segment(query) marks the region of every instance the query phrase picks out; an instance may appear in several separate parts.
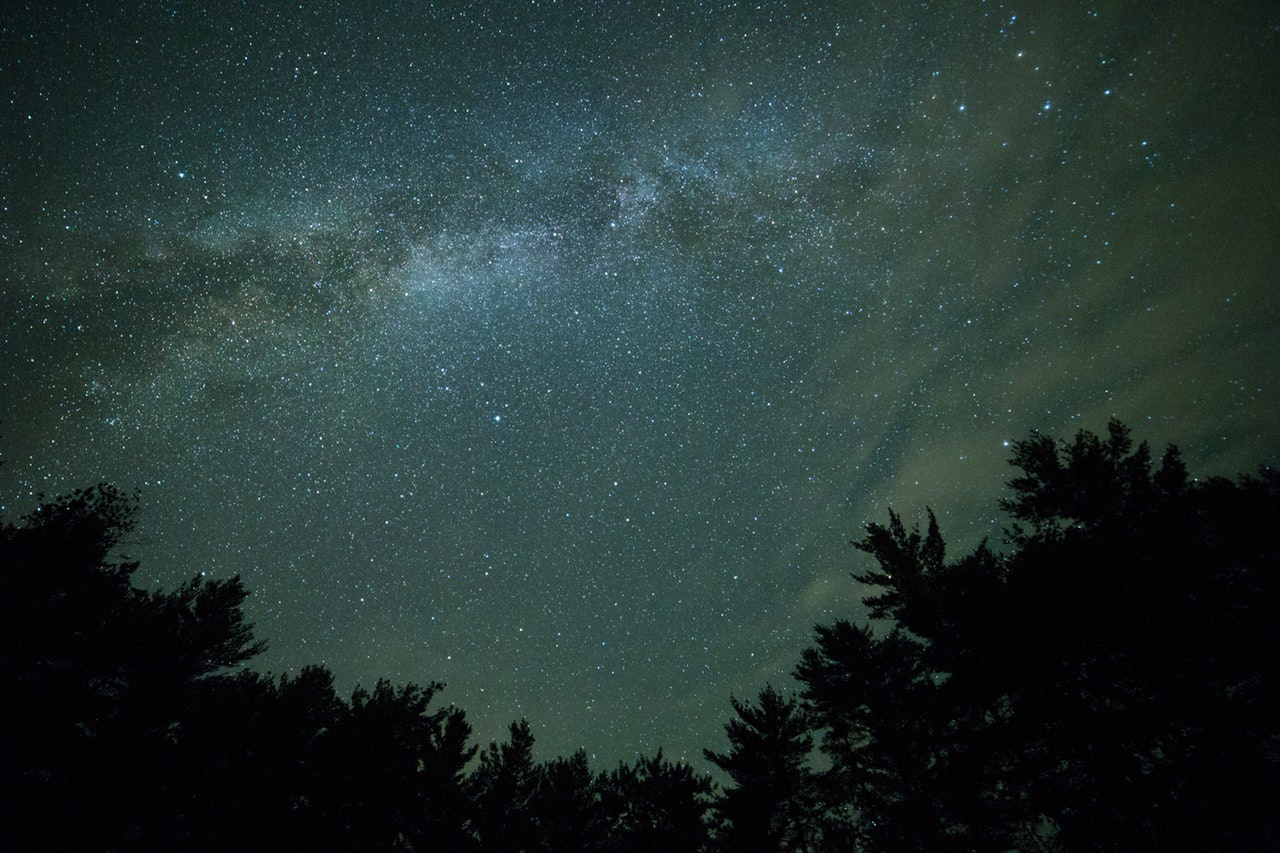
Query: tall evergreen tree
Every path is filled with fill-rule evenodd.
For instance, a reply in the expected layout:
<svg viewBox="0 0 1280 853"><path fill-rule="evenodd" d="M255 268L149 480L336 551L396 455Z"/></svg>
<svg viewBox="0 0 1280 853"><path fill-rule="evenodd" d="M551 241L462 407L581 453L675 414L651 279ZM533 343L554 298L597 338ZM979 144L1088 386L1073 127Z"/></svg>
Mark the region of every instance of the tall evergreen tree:
<svg viewBox="0 0 1280 853"><path fill-rule="evenodd" d="M737 851L804 851L812 849L816 839L818 795L816 780L807 763L814 744L807 715L794 697L786 699L769 684L759 694L758 704L729 699L737 717L725 724L730 746L723 754L704 749L704 757L727 773L733 785L718 797L714 808L721 822L719 841L722 849Z"/></svg>
<svg viewBox="0 0 1280 853"><path fill-rule="evenodd" d="M540 765L540 780L533 807L540 827L542 849L551 853L582 853L605 850L605 837L606 825L599 801L595 775L590 769L585 751L580 749L566 758L556 758Z"/></svg>
<svg viewBox="0 0 1280 853"><path fill-rule="evenodd" d="M872 615L894 626L883 637L845 623L818 629L818 645L805 653L797 672L824 736L835 800L845 803L857 839L881 849L1007 848L1049 844L1069 849L1252 849L1280 838L1269 804L1280 800L1280 633L1273 628L1280 613L1280 550L1270 532L1280 520L1280 479L1271 471L1233 483L1219 478L1190 483L1175 447L1167 450L1155 470L1146 444L1134 448L1126 428L1113 420L1104 439L1084 431L1064 444L1036 435L1014 444L1012 495L1001 504L1012 517L1009 553L1001 558L983 546L950 563L932 514L926 534L907 527L891 512L888 526L872 524L857 547L874 557L877 567L856 577L874 586L866 598Z"/></svg>
<svg viewBox="0 0 1280 853"><path fill-rule="evenodd" d="M540 834L534 807L540 781L539 769L533 759L534 737L526 720L510 723L508 740L504 743L491 743L480 756L480 763L469 781L476 810L475 828L481 842L481 849L498 853L515 853L540 849Z"/></svg>

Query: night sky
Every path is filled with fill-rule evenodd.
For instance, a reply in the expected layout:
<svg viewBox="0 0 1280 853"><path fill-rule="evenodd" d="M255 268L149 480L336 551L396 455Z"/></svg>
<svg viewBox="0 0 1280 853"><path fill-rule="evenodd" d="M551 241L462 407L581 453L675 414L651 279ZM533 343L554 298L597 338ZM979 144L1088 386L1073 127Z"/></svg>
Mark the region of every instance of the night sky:
<svg viewBox="0 0 1280 853"><path fill-rule="evenodd" d="M0 289L0 502L11 519L49 495L103 480L142 491L143 514L126 552L143 561L137 582L170 586L197 572L243 576L270 672L327 663L344 693L358 682L444 680L484 743L527 716L543 759L584 747L600 769L657 750L701 764L700 747L723 748L730 693L751 698L768 680L783 688L816 623L863 616L849 572L867 564L847 543L891 507L915 521L932 505L955 555L999 531L1010 442L1038 429L1063 438L1118 416L1155 445L1180 444L1193 474L1236 474L1280 458L1280 100L1280 15L1267 3L828 3L582 3L370 4L167 3L122 13L117 5L38 3L0 13Z"/></svg>

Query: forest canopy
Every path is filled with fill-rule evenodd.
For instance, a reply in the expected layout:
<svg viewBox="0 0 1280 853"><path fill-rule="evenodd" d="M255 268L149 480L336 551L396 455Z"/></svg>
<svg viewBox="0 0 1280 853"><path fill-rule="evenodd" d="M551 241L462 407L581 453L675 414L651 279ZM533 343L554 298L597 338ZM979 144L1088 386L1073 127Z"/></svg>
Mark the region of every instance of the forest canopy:
<svg viewBox="0 0 1280 853"><path fill-rule="evenodd" d="M1036 434L1013 444L1005 549L986 546L952 559L932 512L922 530L894 514L864 530L854 571L872 622L819 624L787 690L765 685L754 701L730 697L725 746L708 745L704 756L724 773L722 784L659 753L602 772L582 753L536 762L529 723L513 721L507 741L478 749L463 709L440 703L442 684L376 684L342 697L322 665L274 678L246 666L264 647L241 610L248 593L238 577L214 580L201 573L172 591L143 590L132 583L138 566L120 551L137 518L138 497L105 483L54 499L18 520L0 522L3 712L0 746L6 816L0 836L4 849L145 850L690 850L1260 850L1280 847L1280 641L1278 601L1280 478L1272 468L1235 479L1191 479L1174 446L1159 458L1114 420L1103 437L1083 430L1067 442Z"/></svg>

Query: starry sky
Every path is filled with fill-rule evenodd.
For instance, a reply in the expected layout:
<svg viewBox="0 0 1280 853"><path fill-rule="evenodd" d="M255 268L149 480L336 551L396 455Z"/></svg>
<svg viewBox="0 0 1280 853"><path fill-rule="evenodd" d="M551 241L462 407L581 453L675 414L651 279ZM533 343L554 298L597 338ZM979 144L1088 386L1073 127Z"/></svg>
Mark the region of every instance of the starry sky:
<svg viewBox="0 0 1280 853"><path fill-rule="evenodd" d="M0 17L0 501L10 519L46 495L103 480L143 491L140 527L127 543L141 583L172 585L196 572L243 575L270 672L327 663L344 693L358 682L444 680L484 743L527 716L543 758L585 748L600 768L657 750L701 764L700 747L723 748L729 694L752 698L767 681L783 687L815 623L863 616L849 571L866 566L847 542L892 507L914 521L933 506L954 554L999 531L1010 441L1037 429L1065 437L1118 416L1155 445L1180 444L1193 473L1238 473L1280 458L1279 111L1280 15L1267 3L1072 4L942 3L177 3L8 5Z"/></svg>

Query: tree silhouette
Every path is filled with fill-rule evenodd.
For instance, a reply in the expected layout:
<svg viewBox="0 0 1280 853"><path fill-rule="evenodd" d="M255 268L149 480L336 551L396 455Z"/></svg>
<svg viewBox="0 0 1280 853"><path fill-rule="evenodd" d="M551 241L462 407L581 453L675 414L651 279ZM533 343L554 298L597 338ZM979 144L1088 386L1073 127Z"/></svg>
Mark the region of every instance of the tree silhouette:
<svg viewBox="0 0 1280 853"><path fill-rule="evenodd" d="M243 663L261 650L240 610L247 593L238 579L210 580L199 575L172 593L141 591L130 584L138 564L114 553L134 525L137 498L104 484L47 502L19 521L0 525L0 567L7 592L0 601L0 674L9 690L0 725L0 761L6 768L6 795L15 816L3 830L18 844L45 837L48 826L58 826L70 846L94 847L111 838L136 843L150 793L163 789L170 774L168 760L182 710L201 679ZM72 826L59 817L70 811L82 816Z"/></svg>
<svg viewBox="0 0 1280 853"><path fill-rule="evenodd" d="M243 667L263 647L242 615L246 592L239 579L194 578L169 592L134 587L137 564L119 553L136 517L137 498L104 484L47 502L15 523L0 522L0 677L8 691L0 705L0 850L135 850L697 851L708 850L1270 850L1280 848L1280 574L1280 474L1191 480L1173 446L1158 463L1114 420L1103 438L1084 431L1066 443L1035 434L1014 444L1006 552L980 546L952 560L932 511L923 532L892 512L854 544L874 565L857 573L872 622L822 625L796 667L802 704L767 686L753 704L732 698L727 752L703 751L731 780L716 798L709 778L657 754L595 775L582 752L536 764L529 723L512 723L509 740L477 754L462 710L436 704L442 684L396 686L384 679L343 699L323 666L276 678ZM814 772L806 760L816 737L829 766Z"/></svg>
<svg viewBox="0 0 1280 853"><path fill-rule="evenodd" d="M641 756L634 765L620 764L618 768L599 777L598 786L602 810L607 826L605 849L613 851L671 851L675 853L701 851L708 843L707 814L710 802L711 784L709 777L695 773L687 764L666 761L660 748L654 757Z"/></svg>
<svg viewBox="0 0 1280 853"><path fill-rule="evenodd" d="M707 815L711 782L684 764L664 760L660 749L655 758L640 757L634 765L623 763L614 771L593 775L582 751L538 765L533 758L534 739L527 721L512 722L507 742L489 744L468 783L475 809L474 829L481 850L492 851L653 851L701 851L708 842Z"/></svg>
<svg viewBox="0 0 1280 853"><path fill-rule="evenodd" d="M871 615L893 626L883 635L842 622L818 629L818 646L805 652L796 674L823 733L823 748L832 761L830 798L844 806L850 839L884 849L1000 848L1046 845L1069 849L1250 849L1278 838L1270 804L1278 801L1280 633L1275 628L1280 557L1272 531L1280 519L1280 478L1268 470L1255 479L1188 481L1176 448L1169 448L1155 470L1146 444L1134 448L1126 428L1113 420L1105 440L1085 431L1061 444L1036 434L1014 444L1013 463L1020 470L1002 507L1011 514L1010 553L999 557L984 545L950 563L932 512L924 535L891 513L888 525L871 524L857 546L875 559L877 568L854 576L874 587L866 596Z"/></svg>
<svg viewBox="0 0 1280 853"><path fill-rule="evenodd" d="M9 690L0 721L0 760L9 818L0 829L4 849L440 849L464 849L470 842L463 771L476 751L466 744L471 730L459 708L429 708L441 685L395 687L380 680L371 692L357 689L347 704L335 695L332 674L317 666L278 680L237 668L263 648L242 616L246 591L238 578L219 580L198 576L170 592L140 590L130 583L138 564L115 554L136 519L136 497L104 484L46 503L17 523L0 525L0 567L8 594L0 598L0 675Z"/></svg>
<svg viewBox="0 0 1280 853"><path fill-rule="evenodd" d="M947 795L948 768L939 761L943 754L937 747L947 737L950 715L945 696L924 665L921 642L898 629L878 639L869 627L859 628L842 619L831 626L819 626L817 646L805 651L795 673L809 707L823 731L822 748L833 764L823 779L828 808L823 833L827 847L869 847L880 850L946 850L954 846L948 815L956 809Z"/></svg>
<svg viewBox="0 0 1280 853"><path fill-rule="evenodd" d="M1234 483L1218 478L1190 484L1176 448L1168 447L1154 473L1146 444L1133 449L1127 428L1113 420L1106 441L1082 431L1073 442L1056 445L1036 435L1015 445L1014 462L1024 473L1009 483L1015 494L1002 505L1015 519L1010 538L1019 546L1008 558L1007 581L1000 590L998 631L955 668L956 684L981 685L978 668L1000 672L1001 693L985 684L985 694L1007 704L1007 740L1019 747L1010 764L1029 801L1061 828L1062 836L1079 845L1134 847L1160 838L1165 850L1247 845L1265 823L1266 803L1277 801L1277 678L1280 551L1270 530L1280 518L1280 482L1272 471Z"/></svg>
<svg viewBox="0 0 1280 853"><path fill-rule="evenodd" d="M542 775L533 760L534 737L526 720L510 723L508 741L504 743L491 743L481 755L479 765L470 780L476 811L475 825L481 840L481 850L503 853L541 849L540 834L534 809Z"/></svg>
<svg viewBox="0 0 1280 853"><path fill-rule="evenodd" d="M299 846L322 850L333 831L316 807L319 748L346 709L334 692L331 673L319 667L307 669L295 679L282 678L279 684L269 677L249 671L207 679L198 686L174 736L169 763L170 773L163 786L168 795L165 806L150 818L152 834L173 846L188 849L244 849ZM310 693L304 705L299 699Z"/></svg>
<svg viewBox="0 0 1280 853"><path fill-rule="evenodd" d="M466 837L466 803L462 774L476 750L466 745L471 731L462 711L452 706L431 711L430 705L443 684L395 686L381 678L371 692L358 688L352 695L348 712L341 716L322 754L327 764L323 779L327 786L321 801L330 820L336 822L337 837L347 839L339 847L381 849L456 849Z"/></svg>
<svg viewBox="0 0 1280 853"><path fill-rule="evenodd" d="M714 808L723 825L717 839L725 850L748 851L808 851L816 830L818 793L816 779L807 764L814 743L808 718L795 698L786 699L769 684L760 692L758 704L744 703L731 696L730 703L738 717L725 724L730 746L725 754L703 749L704 757L727 773L733 784L717 800Z"/></svg>
<svg viewBox="0 0 1280 853"><path fill-rule="evenodd" d="M596 787L596 777L589 768L586 752L579 750L567 758L555 758L541 765L540 781L532 809L540 824L542 849L551 853L568 853L605 850L606 824Z"/></svg>

